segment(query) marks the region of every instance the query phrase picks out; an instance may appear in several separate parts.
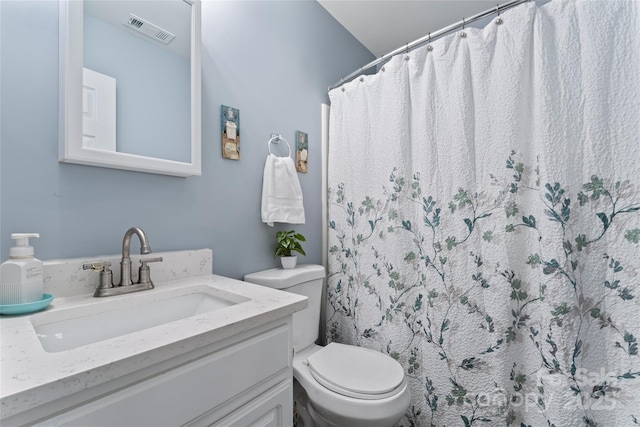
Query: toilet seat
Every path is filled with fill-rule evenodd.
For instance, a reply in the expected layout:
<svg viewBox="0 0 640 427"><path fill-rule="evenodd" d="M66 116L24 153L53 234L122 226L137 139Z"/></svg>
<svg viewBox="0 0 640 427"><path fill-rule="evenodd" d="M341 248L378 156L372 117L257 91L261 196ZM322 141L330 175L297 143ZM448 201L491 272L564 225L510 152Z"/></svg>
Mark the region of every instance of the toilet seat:
<svg viewBox="0 0 640 427"><path fill-rule="evenodd" d="M370 349L336 343L331 343L309 356L306 361L312 375L317 382L328 389L336 393L353 398L368 400L375 400L387 398L395 395L400 392L405 381L403 368L393 359L387 355Z"/></svg>

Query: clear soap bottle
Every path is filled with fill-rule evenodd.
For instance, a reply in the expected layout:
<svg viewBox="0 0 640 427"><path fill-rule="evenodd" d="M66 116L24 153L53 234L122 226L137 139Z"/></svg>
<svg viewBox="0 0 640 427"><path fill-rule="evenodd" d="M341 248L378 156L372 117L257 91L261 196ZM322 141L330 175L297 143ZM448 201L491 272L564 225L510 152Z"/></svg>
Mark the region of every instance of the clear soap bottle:
<svg viewBox="0 0 640 427"><path fill-rule="evenodd" d="M28 303L38 301L43 298L43 263L34 257L34 251L33 247L29 246L29 238L34 237L39 237L39 233L13 233L10 237L16 241L15 245L10 250L10 258L0 266L0 304L3 305Z"/></svg>

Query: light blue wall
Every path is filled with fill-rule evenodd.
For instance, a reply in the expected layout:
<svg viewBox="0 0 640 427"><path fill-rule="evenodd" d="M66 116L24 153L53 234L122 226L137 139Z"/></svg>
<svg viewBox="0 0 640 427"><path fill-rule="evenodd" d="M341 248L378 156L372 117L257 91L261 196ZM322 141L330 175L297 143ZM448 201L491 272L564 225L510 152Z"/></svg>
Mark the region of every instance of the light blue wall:
<svg viewBox="0 0 640 427"><path fill-rule="evenodd" d="M279 132L293 142L296 129L309 133L309 174L298 174L305 199L306 224L294 228L307 236L307 255L300 260L307 263L321 263L321 238L320 103L328 102L327 87L344 75L372 60L373 56L343 28L315 1L202 1L202 136L203 172L201 177L179 178L57 163L58 107L58 4L54 1L4 1L0 2L1 59L0 232L1 258L7 258L11 232L40 232L42 237L33 241L38 258L47 259L114 254L120 251L123 234L129 226L138 225L146 231L154 252L209 247L214 249L214 272L237 278L248 272L277 266L272 254L274 232L292 226L281 225L271 228L259 222L262 176L269 132ZM242 128L242 160L236 161L221 159L219 104L240 108Z"/></svg>

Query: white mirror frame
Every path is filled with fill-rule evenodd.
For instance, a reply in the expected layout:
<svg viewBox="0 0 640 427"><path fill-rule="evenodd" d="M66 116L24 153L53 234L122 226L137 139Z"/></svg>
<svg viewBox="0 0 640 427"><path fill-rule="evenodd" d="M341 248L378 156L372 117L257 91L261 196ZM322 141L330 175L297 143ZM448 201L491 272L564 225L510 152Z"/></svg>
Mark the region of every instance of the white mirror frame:
<svg viewBox="0 0 640 427"><path fill-rule="evenodd" d="M191 163L154 158L138 155L87 148L83 147L82 129L83 125L82 95L83 67L83 2L76 0L60 0L59 19L59 65L60 69L59 102L59 161L62 162L158 174L187 177L201 174L201 5L200 0L183 0L192 5L191 26L191 140Z"/></svg>

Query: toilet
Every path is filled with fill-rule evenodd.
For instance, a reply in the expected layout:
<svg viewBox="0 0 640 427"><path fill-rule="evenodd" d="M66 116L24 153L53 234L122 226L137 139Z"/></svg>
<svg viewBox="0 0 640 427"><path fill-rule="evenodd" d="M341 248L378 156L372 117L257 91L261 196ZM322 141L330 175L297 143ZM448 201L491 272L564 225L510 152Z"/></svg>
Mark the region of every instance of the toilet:
<svg viewBox="0 0 640 427"><path fill-rule="evenodd" d="M331 343L324 347L315 344L319 334L321 302L325 271L321 265L300 265L293 269L276 268L244 275L244 281L303 295L308 297L308 309L293 314L293 347L294 397L299 426L310 427L332 426L351 427L391 427L400 420L410 405L410 393L402 366L390 356L374 350L350 345Z"/></svg>

